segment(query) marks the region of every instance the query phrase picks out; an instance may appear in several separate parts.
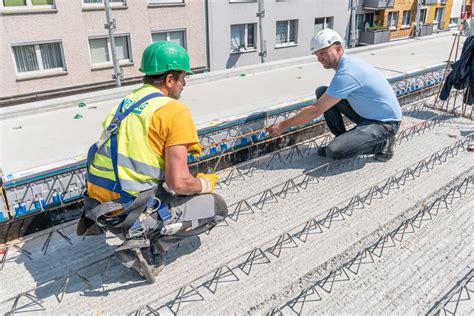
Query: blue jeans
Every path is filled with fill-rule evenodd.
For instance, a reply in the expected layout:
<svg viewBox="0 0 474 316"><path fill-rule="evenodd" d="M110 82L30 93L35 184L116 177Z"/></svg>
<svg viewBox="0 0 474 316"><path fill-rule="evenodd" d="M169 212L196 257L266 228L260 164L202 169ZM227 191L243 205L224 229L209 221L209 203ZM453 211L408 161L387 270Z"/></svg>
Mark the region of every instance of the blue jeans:
<svg viewBox="0 0 474 316"><path fill-rule="evenodd" d="M365 154L374 154L382 151L388 140L396 134L400 126L400 121L395 121L385 122L365 119L356 113L352 108L347 100L343 99L325 112L324 113L324 118L329 129L336 137L330 142L326 148L326 157L334 159L343 159ZM342 113L349 119L357 125L348 131L347 131L343 120ZM321 97L325 92L327 88L325 85L316 89L316 98Z"/></svg>

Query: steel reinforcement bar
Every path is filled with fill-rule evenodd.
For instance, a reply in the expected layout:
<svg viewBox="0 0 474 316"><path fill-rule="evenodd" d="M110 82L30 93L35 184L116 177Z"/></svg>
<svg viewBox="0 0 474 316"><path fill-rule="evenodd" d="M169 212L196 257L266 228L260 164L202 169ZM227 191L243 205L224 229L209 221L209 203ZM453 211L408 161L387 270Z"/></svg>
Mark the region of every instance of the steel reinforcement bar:
<svg viewBox="0 0 474 316"><path fill-rule="evenodd" d="M473 139L474 135L469 136L442 150L435 153L413 165L401 171L372 187L354 196L343 203L343 207L333 207L326 211L299 224L294 226L277 236L269 239L255 246L250 246L249 250L219 266L175 289L130 313L134 315L140 315L142 310L158 314L160 309L165 308L176 314L179 310L182 303L187 302L204 301L204 296L197 290L203 287L213 294L217 292L217 285L221 283L229 283L241 280L233 271L238 269L248 276L255 264L264 264L272 262L267 254L271 254L278 259L282 253L283 246L287 247L298 247L296 240L306 243L309 232L322 232L326 229L330 229L334 220L343 220L351 216L356 207L364 208L372 203L375 197L382 197L389 194L391 190L400 188L406 184L410 179L414 180L424 172L428 172L433 169L435 165L443 164L449 157L454 158L458 153L460 149L466 149ZM169 296L175 296L170 300L160 303ZM233 266L237 259L247 258ZM468 183L473 183L473 177L469 177ZM201 279L206 280L196 285ZM206 276L213 276L207 280Z"/></svg>
<svg viewBox="0 0 474 316"><path fill-rule="evenodd" d="M305 306L310 303L323 300L323 293L330 294L336 285L341 282L350 281L352 276L356 276L363 265L374 263L383 255L385 248L394 247L402 243L405 235L409 233L415 233L421 226L424 221L432 220L442 208L448 209L452 204L455 198L459 198L472 190L474 186L474 176L469 176L460 183L454 186L446 193L430 204L421 208L411 217L405 220L393 230L381 237L374 243L358 252L356 256L334 269L325 276L310 285L304 289L295 297L282 305L272 308L266 315L283 315L285 310L288 309L293 313L299 315L303 314Z"/></svg>
<svg viewBox="0 0 474 316"><path fill-rule="evenodd" d="M308 182L324 180L329 172L353 166L363 160L369 159L366 156L356 157L356 158L330 162L312 169L303 174L288 180L273 187L255 194L237 202L229 204L230 213L229 218L234 220L238 219L240 212L248 211L253 213L252 204L247 202L259 196L258 202L254 206L261 208L269 198L274 198L276 188L283 187L278 191L277 195L286 195L288 190L297 189L295 183L301 178L301 182L298 183L301 188L306 187ZM256 158L252 161L243 163L230 168L230 171L226 177L217 184L220 185L230 185L231 181L237 177L251 177L256 168L267 168L272 167L277 160L286 165L292 162L294 157L299 156L301 159L305 154L309 155L319 146L327 144L332 138L331 134L318 137L276 151L270 154ZM397 146L404 140L408 141L416 135L419 135L449 121L449 116L442 114L417 124L402 132L397 135ZM0 260L0 271L2 270L7 259L10 249L15 249L25 256L30 260L33 260L31 253L18 246L21 242L16 243L9 243L0 248L3 254ZM72 245L72 240L63 233L63 227L46 233L47 237L42 247L43 255L46 255L49 248L49 244L53 235L57 234L68 243ZM417 104L412 107L405 113L415 113L423 110L425 104ZM33 238L39 238L45 235L40 235ZM246 171L241 171L244 167Z"/></svg>

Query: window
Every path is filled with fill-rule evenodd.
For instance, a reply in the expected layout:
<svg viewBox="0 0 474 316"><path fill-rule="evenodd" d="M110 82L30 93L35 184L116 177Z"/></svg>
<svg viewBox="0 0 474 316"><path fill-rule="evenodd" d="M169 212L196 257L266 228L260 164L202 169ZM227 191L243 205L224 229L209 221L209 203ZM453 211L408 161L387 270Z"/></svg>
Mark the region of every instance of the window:
<svg viewBox="0 0 474 316"><path fill-rule="evenodd" d="M365 21L364 23L366 27L370 27L374 25L374 20L375 14L373 13L369 13L365 14Z"/></svg>
<svg viewBox="0 0 474 316"><path fill-rule="evenodd" d="M91 57L92 64L106 64L112 62L112 57L110 41L107 37L103 37L99 38L90 38L89 41ZM116 59L130 62L132 61L131 54L130 43L130 39L128 35L123 35L121 36L115 36L115 42L117 57Z"/></svg>
<svg viewBox="0 0 474 316"><path fill-rule="evenodd" d="M38 8L54 8L55 6L55 1L53 0L4 0L0 3L6 8L15 7Z"/></svg>
<svg viewBox="0 0 474 316"><path fill-rule="evenodd" d="M333 28L333 17L324 17L322 18L316 18L315 20L314 35L315 35L320 31L327 28Z"/></svg>
<svg viewBox="0 0 474 316"><path fill-rule="evenodd" d="M66 70L61 42L49 42L45 43L18 45L12 46L13 53L15 60L17 71L19 73L42 72L57 70L65 71Z"/></svg>
<svg viewBox="0 0 474 316"><path fill-rule="evenodd" d="M355 26L356 24L356 29L359 30L359 31L364 29L364 14L357 14L356 17Z"/></svg>
<svg viewBox="0 0 474 316"><path fill-rule="evenodd" d="M84 5L93 7L100 6L98 7L103 7L104 3L104 0L82 0ZM109 0L110 7L111 6L124 6L127 4L126 1L127 0Z"/></svg>
<svg viewBox="0 0 474 316"><path fill-rule="evenodd" d="M153 42L160 41L169 41L174 42L180 45L185 48L186 48L185 34L185 30L180 30L178 31L157 32L152 33L152 40Z"/></svg>
<svg viewBox="0 0 474 316"><path fill-rule="evenodd" d="M83 3L86 4L103 4L104 2L104 0L83 0ZM113 4L114 3L118 3L125 4L126 1L122 0L109 0L109 3Z"/></svg>
<svg viewBox="0 0 474 316"><path fill-rule="evenodd" d="M435 25L437 23L441 24L443 21L443 10L444 12L443 8L436 8L434 21Z"/></svg>
<svg viewBox="0 0 474 316"><path fill-rule="evenodd" d="M357 30L361 31L362 30L366 30L370 27L373 26L374 17L374 13L369 13L365 14L357 14L356 17L356 26Z"/></svg>
<svg viewBox="0 0 474 316"><path fill-rule="evenodd" d="M152 4L179 4L184 3L184 0L149 0L149 3Z"/></svg>
<svg viewBox="0 0 474 316"><path fill-rule="evenodd" d="M459 22L459 18L457 17L453 17L455 18L450 18L450 26L457 26Z"/></svg>
<svg viewBox="0 0 474 316"><path fill-rule="evenodd" d="M389 12L388 15L388 27L393 30L397 29L398 21L398 12Z"/></svg>
<svg viewBox="0 0 474 316"><path fill-rule="evenodd" d="M403 11L402 23L402 27L407 27L411 26L411 11L409 10L405 11Z"/></svg>
<svg viewBox="0 0 474 316"><path fill-rule="evenodd" d="M256 24L240 24L238 25L231 25L231 52L239 52L249 50L256 50Z"/></svg>
<svg viewBox="0 0 474 316"><path fill-rule="evenodd" d="M421 23L426 24L427 10L425 7L424 9L420 9L420 12L419 21L417 22Z"/></svg>
<svg viewBox="0 0 474 316"><path fill-rule="evenodd" d="M297 42L297 20L288 20L286 21L277 21L276 24L276 46L278 47L291 45L295 45Z"/></svg>

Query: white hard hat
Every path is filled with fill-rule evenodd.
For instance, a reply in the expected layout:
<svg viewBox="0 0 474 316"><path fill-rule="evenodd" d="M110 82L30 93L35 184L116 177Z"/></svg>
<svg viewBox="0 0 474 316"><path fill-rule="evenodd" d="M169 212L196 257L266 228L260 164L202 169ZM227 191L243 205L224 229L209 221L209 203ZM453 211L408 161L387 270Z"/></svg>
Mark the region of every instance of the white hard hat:
<svg viewBox="0 0 474 316"><path fill-rule="evenodd" d="M338 33L332 29L326 28L317 33L312 39L310 45L310 49L312 54L313 54L319 50L324 48L330 46L336 42L338 42L342 44L340 45L344 45L344 43L342 39Z"/></svg>

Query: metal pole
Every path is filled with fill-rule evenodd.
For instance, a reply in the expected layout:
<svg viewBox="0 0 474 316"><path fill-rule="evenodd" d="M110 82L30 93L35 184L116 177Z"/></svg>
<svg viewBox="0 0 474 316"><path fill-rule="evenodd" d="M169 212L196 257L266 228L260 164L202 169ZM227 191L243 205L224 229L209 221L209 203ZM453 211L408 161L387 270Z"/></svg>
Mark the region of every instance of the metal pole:
<svg viewBox="0 0 474 316"><path fill-rule="evenodd" d="M259 30L260 46L260 50L259 55L261 58L261 63L265 63L265 58L267 54L266 47L266 42L264 39L263 34L263 30L262 21L265 16L264 1L265 0L258 0L258 9L257 16L259 19Z"/></svg>
<svg viewBox="0 0 474 316"><path fill-rule="evenodd" d="M356 25L355 25L357 5L357 0L352 0L351 3L351 30L350 34L351 34L350 42L350 46L351 48L355 48L356 46Z"/></svg>
<svg viewBox="0 0 474 316"><path fill-rule="evenodd" d="M111 46L111 50L114 73L111 77L115 80L117 88L121 86L122 73L117 56L114 34L116 23L115 19L113 19L112 15L112 11L110 7L109 0L104 0L105 11L107 24L103 26L108 30L110 46Z"/></svg>
<svg viewBox="0 0 474 316"><path fill-rule="evenodd" d="M422 0L417 0L416 7L415 24L414 33L414 37L419 37L421 34L422 22L421 24L420 18L421 12Z"/></svg>

